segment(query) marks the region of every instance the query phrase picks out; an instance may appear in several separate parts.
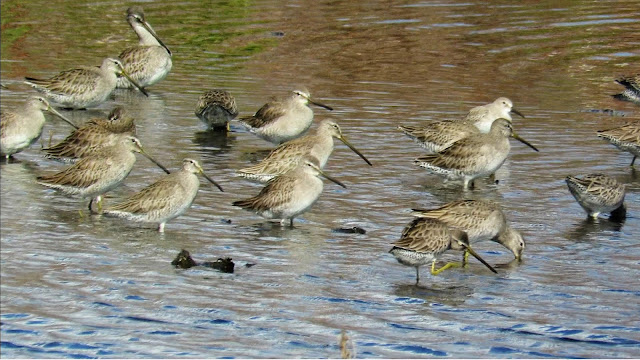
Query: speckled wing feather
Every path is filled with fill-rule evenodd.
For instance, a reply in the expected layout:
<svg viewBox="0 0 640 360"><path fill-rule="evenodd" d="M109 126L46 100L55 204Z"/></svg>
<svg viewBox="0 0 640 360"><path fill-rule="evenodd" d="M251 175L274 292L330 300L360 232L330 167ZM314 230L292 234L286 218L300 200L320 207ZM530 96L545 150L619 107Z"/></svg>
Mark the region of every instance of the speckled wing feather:
<svg viewBox="0 0 640 360"><path fill-rule="evenodd" d="M626 87L627 89L635 91L636 93L640 93L640 74L636 74L632 76L622 77L621 78L614 80L618 83Z"/></svg>
<svg viewBox="0 0 640 360"><path fill-rule="evenodd" d="M297 180L296 178L287 176L281 176L270 180L258 195L251 198L234 202L233 205L246 209L252 210L259 213L270 210L277 211L282 206L286 206L291 200L294 195L294 190Z"/></svg>
<svg viewBox="0 0 640 360"><path fill-rule="evenodd" d="M609 140L613 143L614 141L618 143L632 143L636 144L640 147L640 121L627 124L623 126L605 130L598 131L598 136Z"/></svg>
<svg viewBox="0 0 640 360"><path fill-rule="evenodd" d="M274 99L262 106L253 116L240 118L240 122L244 123L248 126L252 128L260 128L271 123L278 118L284 115L286 107L282 104L282 100Z"/></svg>
<svg viewBox="0 0 640 360"><path fill-rule="evenodd" d="M448 249L450 242L450 233L448 229L444 224L429 218L416 218L404 228L400 239L393 243L394 246L408 250L419 252L427 252L437 254L444 252Z"/></svg>
<svg viewBox="0 0 640 360"><path fill-rule="evenodd" d="M152 56L153 56L156 46L135 46L127 48L120 53L119 57L124 65L128 75L135 79L139 77L137 74L145 71L145 66L148 62L142 61Z"/></svg>
<svg viewBox="0 0 640 360"><path fill-rule="evenodd" d="M64 94L79 94L91 92L98 86L98 82L101 78L99 71L99 67L94 67L90 68L79 68L63 71L50 79L42 80L31 78L25 78L30 82L43 88L53 93Z"/></svg>
<svg viewBox="0 0 640 360"><path fill-rule="evenodd" d="M441 151L457 141L474 134L480 133L477 127L465 122L445 121L438 121L430 124L424 127L400 126L398 128L420 145L428 150L436 152Z"/></svg>
<svg viewBox="0 0 640 360"><path fill-rule="evenodd" d="M307 135L307 136L287 142L278 146L273 150L261 161L256 165L239 170L238 173L257 174L282 174L296 167L300 159L311 151L314 143L312 142L310 137L315 135Z"/></svg>
<svg viewBox="0 0 640 360"><path fill-rule="evenodd" d="M490 111L489 110L486 106L479 106L472 108L465 116L462 120L468 122L472 124L488 116Z"/></svg>
<svg viewBox="0 0 640 360"><path fill-rule="evenodd" d="M15 113L11 112L2 112L4 113L0 113L0 133L5 134L7 134L5 132L10 126L12 122L14 122L17 117Z"/></svg>
<svg viewBox="0 0 640 360"><path fill-rule="evenodd" d="M109 158L90 157L92 158L83 158L73 165L58 173L51 175L41 176L37 178L40 183L46 186L50 186L54 187L57 185L79 187L85 188L98 182L102 177L106 168L113 166L114 161Z"/></svg>
<svg viewBox="0 0 640 360"><path fill-rule="evenodd" d="M174 198L182 198L185 189L170 175L169 175L146 187L139 192L133 195L123 202L116 204L108 208L107 211L120 211L135 214L144 214L156 210L164 209L175 203Z"/></svg>
<svg viewBox="0 0 640 360"><path fill-rule="evenodd" d="M501 212L500 206L496 203L492 201L464 200L449 202L440 208L432 209L413 209L415 216L430 218L439 220L444 222L450 226L463 230L482 227L482 223L497 213Z"/></svg>
<svg viewBox="0 0 640 360"><path fill-rule="evenodd" d="M230 118L234 118L238 113L236 102L234 97L227 92L222 90L213 89L206 92L206 93L199 97L196 108L195 112L197 116L202 117L207 109L212 106L218 106L227 113Z"/></svg>
<svg viewBox="0 0 640 360"><path fill-rule="evenodd" d="M494 148L489 144L482 142L477 147L477 141L472 138L466 138L454 143L449 147L436 154L425 155L417 158L416 163L422 162L431 164L432 166L444 169L457 170L463 172L470 171L474 168L478 168L483 166L483 162L490 160L494 155Z"/></svg>
<svg viewBox="0 0 640 360"><path fill-rule="evenodd" d="M623 201L625 193L625 187L614 179L602 174L591 174L585 175L582 179L572 176L567 176L567 181L570 191L578 198L584 198L589 197L591 202L595 202L603 206L616 206Z"/></svg>

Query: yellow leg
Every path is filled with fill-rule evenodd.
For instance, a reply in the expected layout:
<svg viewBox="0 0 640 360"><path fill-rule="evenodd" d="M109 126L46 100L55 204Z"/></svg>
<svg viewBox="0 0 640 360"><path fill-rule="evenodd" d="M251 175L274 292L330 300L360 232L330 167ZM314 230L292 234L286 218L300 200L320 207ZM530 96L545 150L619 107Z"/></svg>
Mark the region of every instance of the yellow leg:
<svg viewBox="0 0 640 360"><path fill-rule="evenodd" d="M462 264L453 262L445 264L444 266L436 270L435 267L435 259L432 263L431 272L432 275L437 275L443 271L454 267L460 267L461 265Z"/></svg>
<svg viewBox="0 0 640 360"><path fill-rule="evenodd" d="M470 253L466 250L465 249L463 256L462 267L466 267L468 263L468 258Z"/></svg>

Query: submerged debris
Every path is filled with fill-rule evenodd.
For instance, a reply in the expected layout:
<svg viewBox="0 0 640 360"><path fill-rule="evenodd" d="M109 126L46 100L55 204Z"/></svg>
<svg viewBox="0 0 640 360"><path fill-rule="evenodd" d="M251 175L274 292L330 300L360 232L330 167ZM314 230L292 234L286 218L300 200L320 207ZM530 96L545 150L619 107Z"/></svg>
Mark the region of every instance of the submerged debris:
<svg viewBox="0 0 640 360"><path fill-rule="evenodd" d="M366 230L362 228L357 226L352 226L354 227L345 227L332 229L332 231L338 233L357 234L366 234Z"/></svg>
<svg viewBox="0 0 640 360"><path fill-rule="evenodd" d="M581 110L581 112L586 113L599 113L611 116L618 117L622 117L626 116L626 113L624 112L611 109L588 109L584 110Z"/></svg>
<svg viewBox="0 0 640 360"><path fill-rule="evenodd" d="M231 258L220 258L213 262L208 262L198 263L194 260L192 258L190 254L186 249L182 249L176 257L171 263L172 265L183 269L187 269L196 266L202 266L207 267L227 273L233 273L235 264L233 262Z"/></svg>

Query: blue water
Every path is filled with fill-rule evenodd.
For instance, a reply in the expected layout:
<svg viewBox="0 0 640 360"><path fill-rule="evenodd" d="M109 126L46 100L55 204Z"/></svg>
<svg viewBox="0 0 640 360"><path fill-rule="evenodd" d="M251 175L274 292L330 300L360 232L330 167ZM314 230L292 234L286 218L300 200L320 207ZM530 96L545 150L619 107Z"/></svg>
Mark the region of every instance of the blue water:
<svg viewBox="0 0 640 360"><path fill-rule="evenodd" d="M61 164L42 158L40 142L0 167L1 275L0 356L8 358L287 358L340 357L339 336L343 329L351 340L356 357L387 358L640 358L640 289L635 281L640 275L640 174L628 167L632 157L597 138L594 133L638 118L640 107L610 98L622 88L613 79L638 72L640 53L636 36L640 23L636 2L501 3L489 2L282 2L269 0L250 2L142 2L148 20L174 54L174 69L164 81L149 89L150 98L128 91L117 91L112 99L94 110L65 112L76 124L107 113L114 105L123 105L135 115L139 136L147 151L172 170L186 157L199 159L206 173L224 187L224 193L204 182L189 212L167 224L163 235L152 225L128 224L120 220L86 215L86 201L66 198L35 183L36 176L61 170ZM271 146L234 124L229 136L207 133L193 113L198 95L211 88L223 88L235 95L242 116L252 114L273 95L282 95L299 84L305 85L316 99L335 108L330 112L314 107L317 120L332 118L340 124L346 137L375 165L370 168L343 145L338 145L324 170L347 185L347 190L327 182L321 199L289 229L232 206L232 202L257 193L261 186L233 177L235 171L260 159ZM2 109L14 107L33 91L20 82L24 76L45 77L78 65L97 65L104 56L115 55L135 39L124 18L128 2L88 3L2 0L2 18ZM415 285L415 271L400 264L387 252L411 218L410 208L433 207L462 198L500 201L512 226L524 233L527 243L522 264L513 263L507 250L492 243L478 243L476 250L499 271L495 275L474 260L467 268L449 270L435 277L422 268L420 286ZM508 96L526 117L513 120L518 133L541 150L538 154L514 141L509 159L497 173L498 185L482 179L473 191L462 192L460 184L444 181L411 164L422 151L395 127L461 117L470 108L501 96ZM602 171L627 184L628 219L620 225L603 218L591 223L565 187L564 177ZM141 157L123 186L111 192L106 202L113 203L163 176L160 170ZM176 269L169 264L181 249L188 249L199 262L230 256L236 264L233 275L202 268ZM60 141L70 132L67 126L55 119L46 124L41 143ZM366 234L343 233L336 228L365 228ZM454 252L442 260L460 259ZM598 110L613 109L615 116Z"/></svg>

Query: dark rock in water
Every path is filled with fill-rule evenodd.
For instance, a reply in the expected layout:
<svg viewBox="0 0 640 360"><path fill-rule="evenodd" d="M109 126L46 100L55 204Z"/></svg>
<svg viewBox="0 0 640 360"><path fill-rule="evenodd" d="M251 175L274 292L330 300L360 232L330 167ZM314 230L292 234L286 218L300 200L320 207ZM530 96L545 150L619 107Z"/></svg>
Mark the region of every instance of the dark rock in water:
<svg viewBox="0 0 640 360"><path fill-rule="evenodd" d="M181 251L171 263L173 266L180 267L180 268L187 269L197 265L197 263L191 258L190 253L186 250L182 249Z"/></svg>
<svg viewBox="0 0 640 360"><path fill-rule="evenodd" d="M199 265L203 266L208 267L227 273L233 273L234 271L234 264L231 258L228 257L224 259L220 258L214 262L205 262Z"/></svg>
<svg viewBox="0 0 640 360"><path fill-rule="evenodd" d="M353 227L346 228L348 227L341 228L337 228L332 230L334 232L340 233L355 234L366 234L366 230L365 230L362 228L355 226Z"/></svg>
<svg viewBox="0 0 640 360"><path fill-rule="evenodd" d="M233 273L235 264L233 262L231 258L220 258L213 262L204 262L200 264L193 260L190 254L187 250L182 249L181 251L171 263L172 265L183 269L187 269L196 266L202 266L211 268L227 273Z"/></svg>

